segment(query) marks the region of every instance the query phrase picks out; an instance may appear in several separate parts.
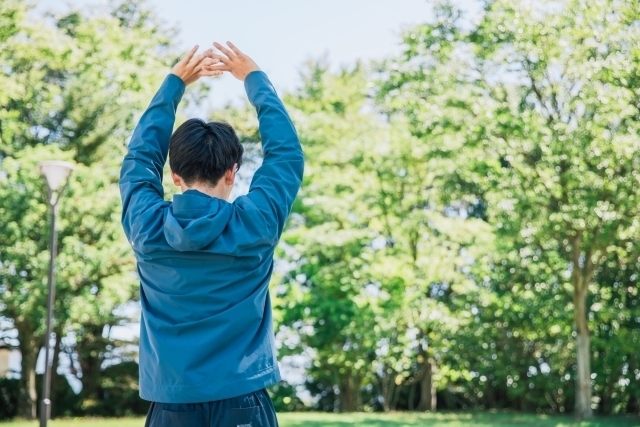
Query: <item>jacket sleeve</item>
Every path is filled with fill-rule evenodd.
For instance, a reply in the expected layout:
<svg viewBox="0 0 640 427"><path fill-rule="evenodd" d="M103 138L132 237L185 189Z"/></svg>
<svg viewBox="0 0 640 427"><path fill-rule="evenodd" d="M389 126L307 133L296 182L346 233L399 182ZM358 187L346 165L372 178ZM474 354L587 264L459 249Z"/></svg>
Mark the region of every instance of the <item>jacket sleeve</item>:
<svg viewBox="0 0 640 427"><path fill-rule="evenodd" d="M254 71L245 78L245 87L250 102L256 108L259 124L259 130L264 155L262 164L256 172L252 180L247 197L253 202L262 213L269 224L277 226L277 239L281 235L286 221L302 183L304 164L304 159L299 139L294 126L283 104L265 73L258 71Z"/></svg>
<svg viewBox="0 0 640 427"><path fill-rule="evenodd" d="M123 205L122 220L123 227L128 239L131 240L131 232L136 219L145 211L164 201L164 193L162 185L163 168L167 159L170 139L175 120L176 109L184 93L185 83L177 76L170 74L166 78L137 125L130 142L121 169L119 186Z"/></svg>

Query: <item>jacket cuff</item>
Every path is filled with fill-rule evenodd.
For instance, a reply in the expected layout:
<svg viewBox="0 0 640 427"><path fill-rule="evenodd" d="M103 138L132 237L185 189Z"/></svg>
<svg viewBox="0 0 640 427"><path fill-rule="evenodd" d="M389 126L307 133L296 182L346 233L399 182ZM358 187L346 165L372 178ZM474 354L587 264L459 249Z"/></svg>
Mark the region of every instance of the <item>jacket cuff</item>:
<svg viewBox="0 0 640 427"><path fill-rule="evenodd" d="M251 103L255 105L256 98L261 88L265 86L269 87L269 89L275 93L275 89L267 76L263 71L258 70L250 72L245 79L244 83L248 98Z"/></svg>
<svg viewBox="0 0 640 427"><path fill-rule="evenodd" d="M160 92L164 94L174 100L179 102L184 94L186 87L186 85L181 78L171 73L165 79L161 87Z"/></svg>

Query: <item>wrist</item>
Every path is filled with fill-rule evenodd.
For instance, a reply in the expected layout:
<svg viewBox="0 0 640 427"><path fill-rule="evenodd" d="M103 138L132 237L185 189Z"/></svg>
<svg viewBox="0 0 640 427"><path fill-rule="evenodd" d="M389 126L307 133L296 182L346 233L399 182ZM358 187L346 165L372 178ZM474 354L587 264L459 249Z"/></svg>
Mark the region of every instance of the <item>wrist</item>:
<svg viewBox="0 0 640 427"><path fill-rule="evenodd" d="M243 81L246 81L247 78L253 74L260 72L262 71L258 68L257 68L250 71L246 74L245 75Z"/></svg>
<svg viewBox="0 0 640 427"><path fill-rule="evenodd" d="M244 74L244 77L240 80L245 81L248 76L253 73L257 71L261 71L260 68L256 67L256 68L250 70Z"/></svg>
<svg viewBox="0 0 640 427"><path fill-rule="evenodd" d="M177 78L181 82L182 82L186 87L189 83L185 77L173 71L169 73L169 76Z"/></svg>

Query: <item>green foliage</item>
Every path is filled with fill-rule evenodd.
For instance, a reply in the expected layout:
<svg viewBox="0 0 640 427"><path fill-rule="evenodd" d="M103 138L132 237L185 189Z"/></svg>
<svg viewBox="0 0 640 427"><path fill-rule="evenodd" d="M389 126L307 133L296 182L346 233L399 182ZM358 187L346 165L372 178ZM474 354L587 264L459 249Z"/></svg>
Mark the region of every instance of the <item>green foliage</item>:
<svg viewBox="0 0 640 427"><path fill-rule="evenodd" d="M137 297L137 283L132 255L120 227L120 203L117 185L118 165L136 116L149 100L175 56L171 30L162 26L143 1L125 0L89 10L83 7L70 8L62 14L42 16L23 2L3 1L3 15L0 26L0 145L0 232L3 236L0 252L0 316L19 332L18 345L22 354L21 416L34 417L35 386L33 381L36 358L44 339L47 285L49 218L44 192L44 183L35 166L39 161L51 159L69 160L77 164L61 203L54 328L59 342L62 335L73 334L77 344L71 352L80 368L84 397L96 399L101 366L108 353L109 339L102 336L104 327L124 320L114 314L115 309ZM15 339L5 338L7 344L16 345Z"/></svg>
<svg viewBox="0 0 640 427"><path fill-rule="evenodd" d="M88 415L97 416L119 417L146 414L151 403L141 399L139 395L138 377L139 373L139 367L137 363L133 361L128 361L107 367L102 372L100 378L100 385L98 394L101 398L93 404L92 408L85 408L84 413ZM83 405L87 406L86 400Z"/></svg>
<svg viewBox="0 0 640 427"><path fill-rule="evenodd" d="M3 378L0 381L0 421L14 418L18 413L19 381L15 379Z"/></svg>
<svg viewBox="0 0 640 427"><path fill-rule="evenodd" d="M481 298L482 292L472 279L470 267L481 259L492 244L489 229L481 220L461 217L455 208L440 204L434 185L437 171L444 166L441 161L427 157L429 148L411 135L402 120L386 123L371 110L365 71L360 67L332 74L320 63L311 65L303 77L304 87L287 99L302 137L307 163L305 180L285 241L284 252L296 264L278 289L277 307L282 308L280 334L300 336L300 341L284 349L285 354L306 349L312 354L313 366L308 370L309 384L325 400L335 395L338 410L349 411L359 408L423 408L431 402L421 390L425 383L430 391L436 382L443 388L449 381L470 376L464 369L453 369L449 359L431 376L431 365L439 365L456 343L457 332L472 319L459 310L467 298Z"/></svg>
<svg viewBox="0 0 640 427"><path fill-rule="evenodd" d="M279 413L284 412L297 412L306 410L307 408L296 394L296 389L284 381L283 381L269 388L268 391L274 405L275 410Z"/></svg>
<svg viewBox="0 0 640 427"><path fill-rule="evenodd" d="M25 147L43 144L55 144L72 152L75 161L88 164L105 157L112 159L120 154L131 129L135 115L148 100L149 95L159 84L162 74L159 70L167 69L176 56L170 40L171 35L144 6L144 2L128 0L113 4L110 9L72 9L49 20L39 17L33 20L34 11L27 12L24 2L18 2L17 11L10 18L3 15L3 28L0 33L8 35L0 40L2 73L0 77L3 89L0 118L0 157L13 154Z"/></svg>
<svg viewBox="0 0 640 427"><path fill-rule="evenodd" d="M53 384L57 385L51 389L52 411L52 417L69 417L78 413L78 409L81 404L81 396L75 393L64 376L56 373L52 378ZM36 377L36 388L38 399L38 401L41 401L43 375L39 373ZM19 392L20 383L18 382L15 392ZM38 408L39 413L40 408Z"/></svg>
<svg viewBox="0 0 640 427"><path fill-rule="evenodd" d="M546 407L562 411L571 409L573 402L564 379L587 385L575 396L578 416L588 416L593 405L606 413L637 405L637 392L619 385L632 382L628 369L636 366L630 349L614 357L619 386L608 376L609 391L598 385L592 401L588 389L597 384L589 372L589 331L601 338L599 294L608 295L607 258L614 269L635 261L631 243L638 235L637 209L639 168L635 155L640 147L638 132L637 66L640 35L637 25L639 12L637 2L568 0L539 2L489 1L473 23L452 6L439 7L435 21L406 32L404 55L380 66L389 72L382 77L378 99L385 112L406 118L413 135L436 147L428 155L450 162L438 180L445 203L464 203L472 216L474 206L487 206L484 215L496 235L497 246L488 283L500 300L481 311L477 319L501 324L503 328L486 337L493 347L507 341L513 356L498 364L499 350L489 360L481 356L477 362L490 380L500 374L500 381L490 383L490 394L506 380L506 393L521 409ZM614 310L628 329L621 333L637 346L639 326L636 302L629 312ZM637 298L633 284L623 300ZM552 371L540 377L542 364ZM579 340L572 340L572 323ZM598 349L591 359L599 361ZM579 372L573 373L576 358Z"/></svg>
<svg viewBox="0 0 640 427"><path fill-rule="evenodd" d="M58 255L57 287L60 293L55 310L58 323L71 319L79 323L110 317L114 306L131 298L135 281L130 272L133 267L118 221L119 211L119 197L117 189L106 175L97 175L87 167L77 165L61 203L59 233L61 243ZM0 228L4 238L2 275L4 291L2 315L20 321L28 315L34 324L40 324L37 334L42 335L44 326L40 321L44 316L43 294L46 290L46 274L48 266L48 208L42 179L36 167L38 161L47 158L68 159L69 154L58 150L53 146L23 149L18 157L7 157L1 163L2 179L0 197L8 202L2 206Z"/></svg>

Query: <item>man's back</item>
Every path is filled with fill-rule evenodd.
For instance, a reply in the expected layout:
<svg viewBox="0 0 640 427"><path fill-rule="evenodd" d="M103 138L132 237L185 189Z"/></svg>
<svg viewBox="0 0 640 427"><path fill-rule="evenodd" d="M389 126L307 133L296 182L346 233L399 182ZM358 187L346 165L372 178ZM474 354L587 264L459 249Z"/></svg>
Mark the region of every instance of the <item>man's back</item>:
<svg viewBox="0 0 640 427"><path fill-rule="evenodd" d="M179 403L204 402L225 399L262 389L279 380L273 337L271 308L268 287L273 267L273 253L300 185L303 171L303 157L295 130L283 106L264 73L255 70L244 80L249 99L257 109L264 154L263 164L255 174L248 195L240 197L231 203L192 189L174 197L173 203L164 201L161 183L161 172L164 165L177 105L184 91L184 83L172 74L167 78L136 129L123 164L120 183L123 202L123 226L136 254L141 285L142 318L140 344L140 385L142 398L156 402Z"/></svg>
<svg viewBox="0 0 640 427"><path fill-rule="evenodd" d="M260 389L280 379L274 352L272 321L268 290L275 239L260 234L256 225L262 221L258 211L242 209L244 197L233 204L191 190L184 194L176 196L173 204L163 208L164 223L157 222L146 230L160 229L156 239L147 240L138 256L138 269L141 279L141 302L143 310L140 343L142 347L140 369L141 394L144 399L159 402L198 402L223 399ZM199 249L187 249L204 234L212 240ZM199 223L191 240L189 226ZM216 236L209 231L219 231Z"/></svg>

